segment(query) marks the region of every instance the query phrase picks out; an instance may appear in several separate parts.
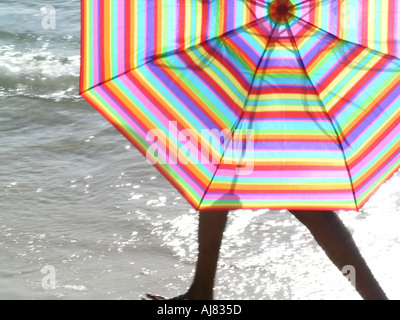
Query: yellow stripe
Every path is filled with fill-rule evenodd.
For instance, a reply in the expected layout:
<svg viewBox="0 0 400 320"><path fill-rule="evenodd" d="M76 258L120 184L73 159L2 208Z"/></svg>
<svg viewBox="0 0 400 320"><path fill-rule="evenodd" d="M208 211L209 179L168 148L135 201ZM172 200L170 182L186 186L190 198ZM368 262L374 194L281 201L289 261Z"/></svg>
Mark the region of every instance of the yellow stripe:
<svg viewBox="0 0 400 320"><path fill-rule="evenodd" d="M257 105L257 111L261 112L268 111L299 111L304 110L305 106L300 106L297 104L287 105L289 104L280 104L276 103L278 104L265 105L265 106L261 105ZM318 112L325 111L322 106L316 105L309 105L311 106L307 106L307 111L312 112Z"/></svg>
<svg viewBox="0 0 400 320"><path fill-rule="evenodd" d="M85 62L84 60L85 65L84 76L83 91L84 91L89 88L90 84L89 83L89 75L91 71L90 68L90 64L89 62L92 57L89 57L89 51L91 40L90 34L89 33L88 22L90 18L91 13L89 11L89 1L85 1L85 16L84 20L85 20L84 30L85 34L84 35L85 39L84 52L84 56Z"/></svg>
<svg viewBox="0 0 400 320"><path fill-rule="evenodd" d="M345 85L342 90L338 91L331 100L327 102L325 106L328 111L339 102L341 101L342 97L346 95L352 88L354 86L350 85L358 83L370 70L369 68L364 68L366 69L361 70L348 80L351 84L349 85ZM334 88L338 86L342 86L344 79L354 70L350 67L343 70L330 84L320 95L323 100L330 92L330 88ZM364 60L366 56L370 54L370 50L364 50L357 58L358 61ZM377 63L381 58L380 56L373 56L369 61L368 65L373 65Z"/></svg>
<svg viewBox="0 0 400 320"><path fill-rule="evenodd" d="M255 158L251 160L254 161L254 166L276 166L277 169L282 168L283 162L285 165L300 166L309 166L316 167L321 166L344 167L345 165L343 159L334 160L332 159L304 158L306 159L298 158L294 158L292 159L286 158L283 160L279 160L271 158L265 158L259 159ZM235 159L231 157L230 158L226 157L225 162L226 164L233 163L227 161L232 161ZM281 153L278 150L277 153Z"/></svg>
<svg viewBox="0 0 400 320"><path fill-rule="evenodd" d="M167 2L165 1L161 1L160 8L160 9L162 13L160 18L161 20L161 27L160 32L161 34L159 36L161 40L160 46L158 54L160 54L167 51L169 41L168 36L168 32L164 32L169 29L167 29L170 22L173 23L173 21L170 21L169 16L169 7ZM160 24L160 21L156 22Z"/></svg>
<svg viewBox="0 0 400 320"><path fill-rule="evenodd" d="M292 100L299 105L302 105L302 103L305 99L305 97L307 101L320 101L319 97L315 94L308 94L305 96L304 94L290 93L269 93L263 94L255 90L256 92L251 94L249 97L249 100L261 101L265 100L272 101L278 101L276 102L283 101Z"/></svg>
<svg viewBox="0 0 400 320"><path fill-rule="evenodd" d="M381 23L380 30L380 35L377 35L381 41L381 46L378 51L385 52L383 53L388 53L389 50L388 45L388 34L389 30L388 26L389 10L389 1L382 1L381 11L381 15L380 19Z"/></svg>
<svg viewBox="0 0 400 320"><path fill-rule="evenodd" d="M375 42L374 44L375 36L375 31L376 11L376 5L375 0L371 0L373 1L369 1L368 6L369 4L368 11L368 47L374 49L375 47Z"/></svg>
<svg viewBox="0 0 400 320"><path fill-rule="evenodd" d="M202 26L203 28L202 23L203 10L202 1L197 1L196 4L196 14L197 12L196 19L196 30L195 41L196 43L200 43L201 40Z"/></svg>
<svg viewBox="0 0 400 320"><path fill-rule="evenodd" d="M313 183L302 182L297 184L293 181L285 183L281 182L269 182L268 179L264 179L261 183L248 183L236 182L233 186L231 182L226 183L222 182L213 181L211 191L213 188L220 189L227 189L231 188L238 191L243 189L247 190L262 191L266 193L270 190L279 190L283 191L298 190L321 190L322 187L325 190L351 190L350 182L344 183L328 183L325 181L318 183L313 182Z"/></svg>
<svg viewBox="0 0 400 320"><path fill-rule="evenodd" d="M134 6L138 6L138 4L132 4L131 2L131 7L130 16L134 17L132 22L131 20L131 43L133 43L133 45L130 56L130 59L133 64L133 68L137 68L139 64L138 59L139 61L138 40L138 31L137 27L138 21L138 14L139 10Z"/></svg>
<svg viewBox="0 0 400 320"><path fill-rule="evenodd" d="M242 95L246 96L247 94L247 90L245 90L239 82L233 77L229 77L230 71L225 68L219 61L215 59L213 62L213 65L216 69L221 71L221 73L227 76L231 82L232 86L236 88ZM238 101L242 101L238 98L237 98L237 94L232 91L229 86L226 85L224 81L218 81L219 76L210 68L205 68L203 72L205 72L218 82L226 91L230 96L234 99L238 99ZM199 53L203 56L205 56L210 55L201 47L197 49L199 50ZM195 61L197 61L198 57L191 52L189 52L189 56Z"/></svg>
<svg viewBox="0 0 400 320"><path fill-rule="evenodd" d="M125 93L121 88L112 81L104 85L110 89L108 89L116 94L123 102L124 107L137 115L140 114L139 118L144 122L149 130L157 128L157 125L144 113L142 109L135 104ZM192 163L192 161L183 153L179 153L180 160L187 162L186 166L190 167L190 171L194 173L196 177L200 180L206 185L208 181L208 176L202 170L200 167ZM172 142L168 140L165 142L171 146ZM176 150L179 152L178 146L175 146ZM165 151L167 146L162 146ZM180 119L176 119L180 123L182 123ZM190 128L188 125L184 128Z"/></svg>

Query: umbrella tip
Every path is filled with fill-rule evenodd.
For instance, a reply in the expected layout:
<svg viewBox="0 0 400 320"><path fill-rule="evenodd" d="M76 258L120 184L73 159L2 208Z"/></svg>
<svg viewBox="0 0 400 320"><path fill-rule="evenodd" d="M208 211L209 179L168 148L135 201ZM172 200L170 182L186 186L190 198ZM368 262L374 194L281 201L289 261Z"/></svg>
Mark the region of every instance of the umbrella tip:
<svg viewBox="0 0 400 320"><path fill-rule="evenodd" d="M289 20L290 18L293 14L293 5L290 0L274 0L270 5L269 11L271 18L277 22L283 22Z"/></svg>

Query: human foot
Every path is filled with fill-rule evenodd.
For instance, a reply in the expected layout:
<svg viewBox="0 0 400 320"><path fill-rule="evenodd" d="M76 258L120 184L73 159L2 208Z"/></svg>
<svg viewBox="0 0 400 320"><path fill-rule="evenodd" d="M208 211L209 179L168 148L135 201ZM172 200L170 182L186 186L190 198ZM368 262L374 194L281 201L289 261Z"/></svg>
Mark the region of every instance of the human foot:
<svg viewBox="0 0 400 320"><path fill-rule="evenodd" d="M186 294L180 295L169 299L165 297L157 295L155 295L147 293L145 297L151 300L188 300Z"/></svg>

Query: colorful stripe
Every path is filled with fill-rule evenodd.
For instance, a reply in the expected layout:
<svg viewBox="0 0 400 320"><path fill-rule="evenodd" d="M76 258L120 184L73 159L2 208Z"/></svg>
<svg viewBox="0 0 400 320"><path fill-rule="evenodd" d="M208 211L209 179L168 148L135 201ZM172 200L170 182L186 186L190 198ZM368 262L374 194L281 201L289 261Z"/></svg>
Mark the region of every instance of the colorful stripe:
<svg viewBox="0 0 400 320"><path fill-rule="evenodd" d="M83 62L86 68L80 90L82 92L122 74L127 70L132 70L160 56L183 50L217 37L248 24L265 16L268 12L268 5L269 0L262 3L258 1L226 0L207 1L187 0L82 0L82 40L83 50L82 54Z"/></svg>
<svg viewBox="0 0 400 320"><path fill-rule="evenodd" d="M367 47L373 50L400 58L400 31L399 27L400 19L400 0L343 0L339 1L319 0L311 0L309 1L304 1L296 7L296 16L325 31L330 33L339 38L345 40Z"/></svg>
<svg viewBox="0 0 400 320"><path fill-rule="evenodd" d="M80 88L81 95L122 133L166 178L196 210L232 210L242 208L259 209L359 210L385 181L400 168L400 25L399 20L400 0L290 0L216 0L212 1L180 0L82 0L82 58Z"/></svg>

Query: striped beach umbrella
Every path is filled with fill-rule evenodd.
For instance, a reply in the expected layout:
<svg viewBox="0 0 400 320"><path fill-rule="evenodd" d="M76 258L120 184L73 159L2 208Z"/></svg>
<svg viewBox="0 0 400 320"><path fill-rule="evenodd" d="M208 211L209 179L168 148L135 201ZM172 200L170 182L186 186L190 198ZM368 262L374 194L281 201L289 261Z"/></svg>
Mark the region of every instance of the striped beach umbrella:
<svg viewBox="0 0 400 320"><path fill-rule="evenodd" d="M400 0L116 0L82 0L82 54L80 94L124 135L168 180L196 210L232 210L241 208L256 209L360 210L377 189L400 168Z"/></svg>

